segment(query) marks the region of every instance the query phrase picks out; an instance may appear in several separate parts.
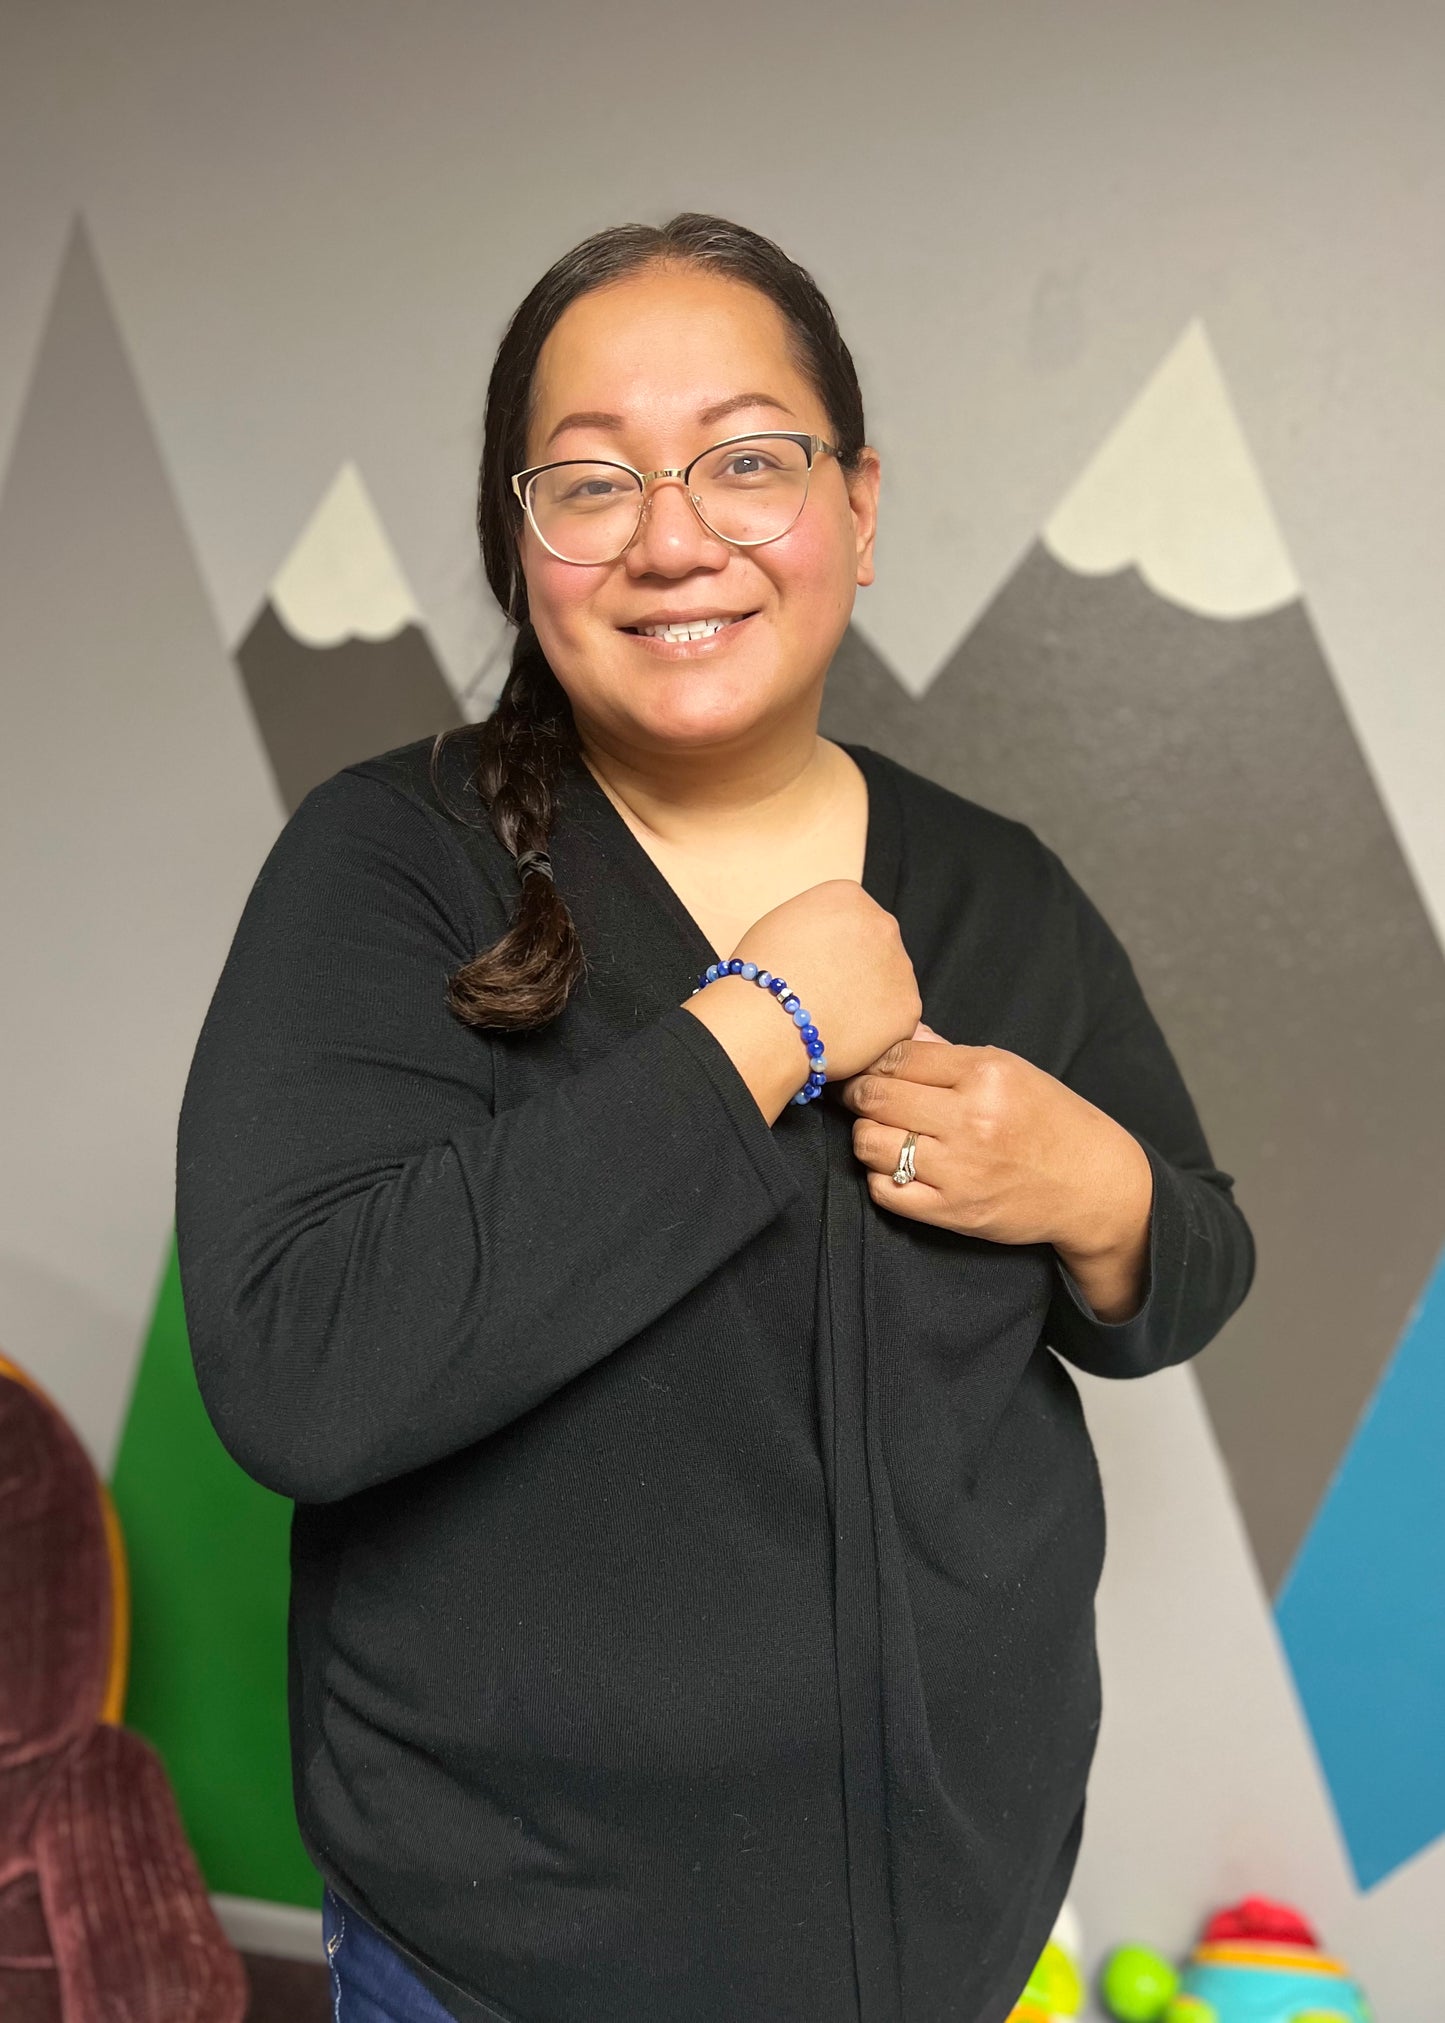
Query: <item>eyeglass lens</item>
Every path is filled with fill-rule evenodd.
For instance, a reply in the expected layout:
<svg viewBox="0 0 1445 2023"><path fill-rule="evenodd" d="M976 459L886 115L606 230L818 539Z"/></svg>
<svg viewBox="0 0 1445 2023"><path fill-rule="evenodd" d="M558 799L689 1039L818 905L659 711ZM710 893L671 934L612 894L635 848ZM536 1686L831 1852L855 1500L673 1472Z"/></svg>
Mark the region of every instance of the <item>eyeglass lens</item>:
<svg viewBox="0 0 1445 2023"><path fill-rule="evenodd" d="M805 447L787 438L762 438L728 443L705 453L692 468L689 485L702 518L712 531L727 541L756 544L777 538L791 526L802 509L809 481L809 458ZM541 539L562 558L578 562L599 562L617 558L632 539L641 517L644 493L635 475L617 466L601 462L571 461L540 472L529 485L529 508Z"/></svg>

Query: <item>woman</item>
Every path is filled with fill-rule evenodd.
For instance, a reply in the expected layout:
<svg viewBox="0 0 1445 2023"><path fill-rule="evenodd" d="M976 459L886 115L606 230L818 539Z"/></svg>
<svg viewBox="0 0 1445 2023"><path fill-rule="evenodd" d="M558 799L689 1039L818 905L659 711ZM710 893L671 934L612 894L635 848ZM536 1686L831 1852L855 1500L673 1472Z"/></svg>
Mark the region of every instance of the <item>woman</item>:
<svg viewBox="0 0 1445 2023"><path fill-rule="evenodd" d="M879 476L850 356L812 280L769 242L724 220L694 215L597 234L557 262L518 309L490 382L478 516L489 582L520 627L510 679L488 723L346 768L306 797L258 875L198 1044L179 1125L178 1232L187 1317L204 1402L240 1465L292 1499L291 1711L298 1818L323 1878L338 2016L559 2023L996 2023L1008 2013L1051 1929L1076 1857L1099 1709L1092 1603L1104 1545L1099 1478L1066 1358L1097 1375L1135 1377L1194 1355L1240 1304L1253 1272L1253 1243L1120 943L1035 834L870 750L817 736L824 677L872 563Z"/></svg>

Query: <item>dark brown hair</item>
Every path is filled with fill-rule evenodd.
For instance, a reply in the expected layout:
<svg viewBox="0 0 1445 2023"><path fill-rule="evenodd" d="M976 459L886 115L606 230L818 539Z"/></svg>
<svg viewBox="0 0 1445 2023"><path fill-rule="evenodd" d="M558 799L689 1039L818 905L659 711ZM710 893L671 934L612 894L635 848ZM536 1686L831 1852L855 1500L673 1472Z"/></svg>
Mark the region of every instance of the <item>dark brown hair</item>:
<svg viewBox="0 0 1445 2023"><path fill-rule="evenodd" d="M810 275L769 239L717 216L687 211L658 227L632 223L600 231L576 245L553 264L518 306L502 337L488 383L477 499L477 526L485 572L498 602L519 629L508 676L492 714L481 725L461 725L436 737L432 754L433 782L442 748L453 737L475 741L474 785L496 835L515 859L530 851L546 853L562 751L578 749L569 698L545 657L530 619L518 548L520 509L510 486L511 474L524 467L536 365L545 340L567 307L581 296L653 265L692 265L744 281L774 301L786 321L796 361L824 403L843 469L856 471L865 441L862 399L854 364L825 298ZM448 1005L461 1020L478 1028L517 1030L543 1026L559 1014L586 968L581 942L564 900L546 870L529 863L523 872L519 897L504 936L467 962L449 981Z"/></svg>

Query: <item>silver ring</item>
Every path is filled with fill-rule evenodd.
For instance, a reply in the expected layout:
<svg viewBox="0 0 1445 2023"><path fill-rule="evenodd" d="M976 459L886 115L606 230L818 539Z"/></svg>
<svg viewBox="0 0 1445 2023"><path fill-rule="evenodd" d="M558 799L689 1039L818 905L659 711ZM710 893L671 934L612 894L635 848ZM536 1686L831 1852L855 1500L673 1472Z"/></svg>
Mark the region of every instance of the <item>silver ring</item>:
<svg viewBox="0 0 1445 2023"><path fill-rule="evenodd" d="M898 1165L891 1177L896 1185L905 1185L914 1180L916 1176L914 1165L914 1150L917 1140L917 1132L908 1131L900 1151Z"/></svg>

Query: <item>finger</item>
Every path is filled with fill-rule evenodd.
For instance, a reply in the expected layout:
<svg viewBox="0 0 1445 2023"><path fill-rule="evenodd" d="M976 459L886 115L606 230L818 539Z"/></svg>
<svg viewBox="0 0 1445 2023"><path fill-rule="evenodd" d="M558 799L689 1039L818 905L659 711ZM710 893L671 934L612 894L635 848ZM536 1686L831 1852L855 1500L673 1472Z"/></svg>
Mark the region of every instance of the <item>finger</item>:
<svg viewBox="0 0 1445 2023"><path fill-rule="evenodd" d="M859 1116L897 1129L899 1137L909 1129L935 1136L943 1135L948 1123L950 1100L946 1090L927 1083L865 1073L844 1080L840 1088L840 1102Z"/></svg>
<svg viewBox="0 0 1445 2023"><path fill-rule="evenodd" d="M870 1172L891 1175L897 1168L907 1134L905 1130L887 1127L868 1119L860 1119L853 1127L852 1139L854 1155ZM936 1173L937 1138L916 1131L912 1165L915 1177L926 1182L930 1173Z"/></svg>
<svg viewBox="0 0 1445 2023"><path fill-rule="evenodd" d="M877 1207L904 1218L946 1226L945 1199L940 1190L916 1178L902 1186L894 1183L889 1174L869 1170L865 1177L869 1197Z"/></svg>
<svg viewBox="0 0 1445 2023"><path fill-rule="evenodd" d="M912 1038L895 1042L862 1072L940 1086L956 1083L967 1071L972 1058L990 1050L932 1039L927 1040Z"/></svg>

